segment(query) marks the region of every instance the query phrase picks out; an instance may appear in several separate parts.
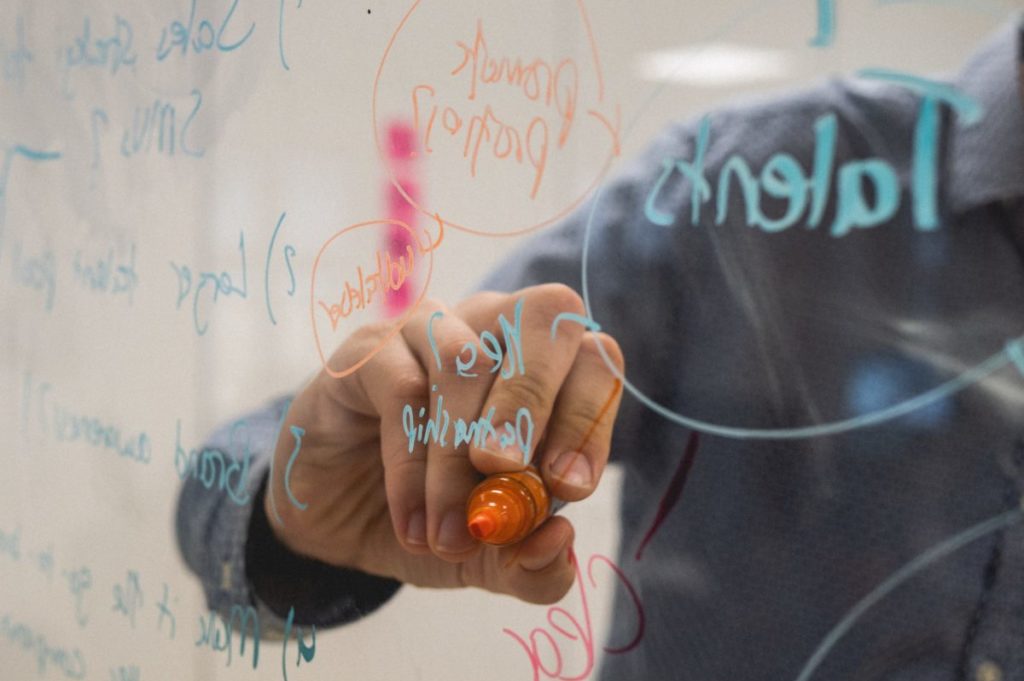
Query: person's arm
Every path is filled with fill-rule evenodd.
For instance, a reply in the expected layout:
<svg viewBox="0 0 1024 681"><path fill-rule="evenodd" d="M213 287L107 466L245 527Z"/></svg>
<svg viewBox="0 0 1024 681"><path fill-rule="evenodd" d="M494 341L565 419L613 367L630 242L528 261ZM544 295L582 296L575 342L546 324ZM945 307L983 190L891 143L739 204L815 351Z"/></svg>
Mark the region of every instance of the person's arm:
<svg viewBox="0 0 1024 681"><path fill-rule="evenodd" d="M264 511L264 499L270 460L290 397L277 400L218 429L197 452L195 475L188 474L179 493L176 526L180 550L190 569L200 578L209 608L227 617L233 606L252 606L258 610L264 633L280 632L291 608L297 623L327 626L342 624L370 613L398 590L399 582L333 566L295 554L276 539ZM204 472L213 473L221 457L236 464L237 479L245 484L229 495L215 485L210 490L203 482Z"/></svg>
<svg viewBox="0 0 1024 681"><path fill-rule="evenodd" d="M574 574L568 558L574 532L566 518L552 518L517 546L486 548L471 538L465 526L464 502L481 475L522 468L526 461L539 462L546 482L562 499L579 500L593 492L605 464L618 396L610 406L605 398L613 384L596 350L599 342L616 358L617 346L611 337L587 334L577 325L566 325L552 342L549 330L559 313L582 311L578 295L561 285L544 285L508 294L478 294L452 309L426 302L394 339L386 323L370 325L354 332L329 361L333 366L347 366L376 346L382 349L357 372L339 380L324 370L300 391L285 414L282 402L222 429L205 447L244 462L250 454L246 492L206 489L202 473L186 480L178 503L178 539L189 567L201 578L210 607L224 614L248 605L259 606L264 631L271 630L294 608L294 624L340 624L361 616L388 598L401 582L443 588L474 586L536 602L553 602L570 588ZM436 385L445 397L444 410L469 423L490 413L494 442L481 437L460 443L453 432L439 439L411 442L404 413L428 407ZM456 376L455 361L467 342L478 342L485 331L502 335L502 319L513 321L521 341L520 371L508 371L482 356L475 379ZM531 414L535 428L523 432L525 443L512 447L503 437L522 409ZM586 479L569 474L585 465ZM301 449L295 457L296 434L301 429ZM583 448L577 443L591 431Z"/></svg>
<svg viewBox="0 0 1024 681"><path fill-rule="evenodd" d="M375 441L360 456L376 460L374 470L349 472L361 480L360 500L367 485L383 489L380 443L392 431L392 447L407 448L401 421L402 400L392 400L387 414L374 418L352 413L352 405L379 416L364 388L367 383L391 381L399 390L408 390L408 372L379 368L374 379L369 364L347 382L360 394L343 406L331 392L346 383L322 375L307 386L282 429L283 401L247 417L253 458L248 488L252 501L242 507L190 477L183 486L178 509L178 538L188 565L201 578L210 607L225 613L235 604L259 606L267 621L279 624L294 606L296 624L340 625L373 610L397 590L400 580L457 587L460 583L438 575L478 553L478 545L461 556L437 549L441 519L431 517L425 543L415 546L396 536L393 527L409 530L410 512L393 512L388 503L391 492L375 497L378 526L364 530L377 537L376 549L391 558L377 559L374 567L359 566L353 555L332 554L329 547L295 541L308 518L330 504L315 481L301 481L303 466L311 461L316 444L316 420L345 423L334 411L346 412L360 439ZM636 218L655 159L671 146L684 149L688 133L681 129L669 133L604 192L593 228L591 251L603 280L595 288L600 306L606 304L616 278L653 281L665 274L664 255L620 227ZM579 292L583 231L590 216L588 203L569 220L535 238L489 277L483 288L510 291L531 283L562 282ZM542 570L571 543L572 531L560 517L544 532L538 532L525 543L533 552L516 548L514 555L532 568L496 569L493 557L472 576L485 588L513 593L528 600L555 600L571 586L571 569ZM560 384L541 388L554 393L541 398L552 402L573 372L591 376L576 380L598 403L589 406L596 416L614 383L591 335L575 324L562 324L558 338L569 340L570 349L559 361ZM543 308L543 297L526 302L524 317L538 329L527 350L538 358L549 353L550 322L559 311L584 312L578 293L556 289L554 307ZM475 338L503 309L511 320L515 298L509 293L500 305L490 302L448 318L470 317L452 330L453 337ZM289 427L296 424L307 431L296 465L294 487L308 489L294 496L310 503L309 511L300 511L290 503L280 478L295 445ZM432 357L417 357L407 342L393 356L413 360L427 390L439 377L449 382L442 391L471 386L465 380L450 382L453 362L449 351L445 371L435 377ZM582 499L594 490L608 455L612 414L602 435L589 444L593 476L586 488L562 493L571 499ZM468 483L484 472L502 468L476 446L468 453L478 468L456 472L461 481L445 496L465 499ZM275 442L278 462L275 502L284 524L277 523L264 487ZM481 413L488 391L483 378L475 383L477 393L459 415L468 419ZM404 331L423 350L428 312L411 320ZM230 451L229 426L211 439L207 446ZM545 420L552 412L552 403L535 405L535 416ZM365 536L334 537L341 544L364 541ZM605 349L617 356L619 346L605 335ZM445 405L454 412L459 402L446 393ZM397 556L415 560L393 571ZM526 363L533 370L548 361L544 358ZM639 261L654 269L631 271ZM547 470L548 481L558 484L555 473ZM394 461L401 467L408 451ZM585 431L590 424L578 424L573 427ZM422 559L434 559L426 569Z"/></svg>
<svg viewBox="0 0 1024 681"><path fill-rule="evenodd" d="M415 546L393 531L410 532L411 509L391 509L392 491L375 497L376 526L355 525L377 538L371 567L359 562L368 556L340 555L333 547L361 541L360 535L336 536L329 543L321 536L303 545L304 524L316 511L299 511L288 502L281 475L295 444L287 428L293 424L315 432L308 419L342 422L334 413L362 409L362 414L349 413L350 423L372 446L361 454L374 468L351 473L368 478L355 487L364 503L368 486L383 489L380 442L392 432L392 448L406 449L400 414L403 400L393 400L384 416L365 390L367 384L392 382L399 390L409 390L409 372L379 370L374 374L368 365L347 381L362 395L345 403L329 393L345 383L322 375L307 387L300 414L290 414L288 425L280 429L281 405L252 419L272 426L273 434L260 442L258 461L253 467L253 497L258 496L269 465L270 442L277 438L276 505L284 524L276 523L265 495L263 509L238 508L192 481L183 489L179 517L180 540L191 567L203 579L211 607L222 608L240 600L266 603L281 617L295 604L297 623L340 624L371 610L397 589L397 580L448 586L467 585L442 576L451 565L471 559L478 546L460 556L438 549L439 518L430 519L423 542ZM527 303L525 310L547 337L553 315L563 311L585 312L579 299L583 239L588 221L593 220L590 239L591 298L598 315L615 306L615 295L624 281L657 292L676 274L672 230L645 224L638 230L647 193L657 178L662 159L671 154L683 157L693 152L694 127L679 127L667 130L648 152L605 188L593 216L589 202L565 222L530 241L485 281L484 288L507 291L532 283L562 282L578 293L556 292L561 302L536 320L536 304ZM518 565L526 580L495 568L493 559L472 576L481 586L532 600L554 600L571 586L572 571L530 575ZM560 370L568 375L574 358L582 353L588 378L577 382L594 385L598 403L590 406L596 415L614 383L590 333L584 346L582 327L565 323L560 334L576 335L570 357L563 358ZM531 537L535 554L517 548L514 555L542 568L571 543L571 530L557 517L548 532ZM431 313L429 309L409 323L402 335L418 334L416 341L403 343L395 357L411 358L420 373L418 391L435 384L431 357L422 356L425 325ZM455 337L476 338L503 308L511 319L513 296L484 314L477 311L453 332ZM586 488L566 495L578 500L592 493L608 455L611 424L592 445L593 480ZM496 465L476 446L468 453L477 469L458 473L462 480L448 497L465 499L467 482ZM294 495L321 508L332 506L317 490L331 474L322 469L309 480L292 482L310 491ZM620 336L632 351L649 340L641 324ZM656 318L664 306L651 305L661 338L671 334L675 318ZM295 471L300 478L302 465L308 463L316 437L306 437ZM661 197L663 206L684 205L686 198L678 187ZM481 413L486 390L470 400L478 406L462 410L466 419ZM616 356L619 346L606 335L605 348ZM529 352L544 355L550 348L537 344ZM538 413L547 418L552 407L540 405ZM446 407L453 408L451 397L442 387ZM450 350L445 363L448 373L454 364ZM665 343L655 343L654 352L664 352ZM568 381L547 389L558 392ZM393 461L401 466L408 452ZM335 482L348 490L345 478ZM412 493L422 501L423 489ZM375 399L387 399L383 390ZM549 470L549 481L558 482Z"/></svg>

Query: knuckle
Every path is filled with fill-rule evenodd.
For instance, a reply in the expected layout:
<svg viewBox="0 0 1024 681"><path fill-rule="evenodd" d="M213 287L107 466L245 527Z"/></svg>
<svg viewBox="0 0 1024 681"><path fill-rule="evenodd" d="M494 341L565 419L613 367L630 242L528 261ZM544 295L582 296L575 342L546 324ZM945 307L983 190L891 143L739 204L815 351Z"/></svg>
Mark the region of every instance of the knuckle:
<svg viewBox="0 0 1024 681"><path fill-rule="evenodd" d="M428 392L428 379L421 371L403 370L395 373L391 378L391 391L394 396L409 402L422 399Z"/></svg>
<svg viewBox="0 0 1024 681"><path fill-rule="evenodd" d="M425 298L421 303L417 311L417 317L428 317L435 312L440 311L447 314L449 310L443 301L439 299L430 297L432 298Z"/></svg>
<svg viewBox="0 0 1024 681"><path fill-rule="evenodd" d="M530 291L529 300L529 305L540 313L541 318L549 319L566 312L581 315L585 313L585 307L582 299L578 293L570 287L561 283L551 283L537 286Z"/></svg>
<svg viewBox="0 0 1024 681"><path fill-rule="evenodd" d="M494 291L481 291L469 296L462 301L457 308L461 310L466 309L485 308L492 307L502 300L508 295Z"/></svg>
<svg viewBox="0 0 1024 681"><path fill-rule="evenodd" d="M498 363L482 351L478 351L475 362L467 370L481 376L493 374L497 371L495 368Z"/></svg>
<svg viewBox="0 0 1024 681"><path fill-rule="evenodd" d="M410 330L419 330L420 333L424 332L428 325L430 319L435 313L440 312L446 316L450 313L449 308L441 300L434 298L424 298L415 309L404 328L404 333L408 334ZM396 320L382 320L381 322L391 329Z"/></svg>
<svg viewBox="0 0 1024 681"><path fill-rule="evenodd" d="M438 356L442 365L442 371L454 371L456 366L456 361L465 362L472 356L466 349L467 344L472 345L473 343L472 339L468 337L458 337L445 339L438 342L437 347Z"/></svg>
<svg viewBox="0 0 1024 681"><path fill-rule="evenodd" d="M554 397L549 387L543 379L538 376L542 373L538 371L513 378L504 383L495 404L499 412L513 413L520 407L527 407L534 411L539 407L549 407L553 402Z"/></svg>
<svg viewBox="0 0 1024 681"><path fill-rule="evenodd" d="M389 491L396 494L407 495L413 490L408 489L414 480L419 480L424 471L424 462L422 458L410 454L404 449L399 456L392 457L386 464L386 484Z"/></svg>
<svg viewBox="0 0 1024 681"><path fill-rule="evenodd" d="M331 357L330 364L339 367L348 366L366 356L372 349L381 347L385 344L395 342L399 335L395 333L395 320L380 320L362 325L353 330L349 336L334 350Z"/></svg>
<svg viewBox="0 0 1024 681"><path fill-rule="evenodd" d="M601 443L600 439L590 436L592 430L603 424L595 422L600 414L600 405L589 403L584 404L574 403L560 408L559 422L553 425L553 430L557 431L558 441L576 443L577 447L588 451L595 451Z"/></svg>
<svg viewBox="0 0 1024 681"><path fill-rule="evenodd" d="M405 514L422 505L425 500L425 492L421 483L425 467L425 463L422 457L411 455L404 451L400 455L392 457L384 462L384 486L387 502L389 507L400 514Z"/></svg>

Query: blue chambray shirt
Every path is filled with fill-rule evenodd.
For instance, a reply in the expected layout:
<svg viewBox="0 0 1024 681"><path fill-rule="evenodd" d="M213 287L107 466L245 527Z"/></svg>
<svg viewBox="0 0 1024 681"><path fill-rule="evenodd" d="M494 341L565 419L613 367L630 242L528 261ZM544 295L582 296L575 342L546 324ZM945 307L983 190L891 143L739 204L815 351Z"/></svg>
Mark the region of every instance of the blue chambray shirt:
<svg viewBox="0 0 1024 681"><path fill-rule="evenodd" d="M815 679L1024 679L1024 524L1017 513L1024 488L1024 356L1003 349L1024 332L1024 116L1018 82L1020 40L1017 25L1008 25L984 45L950 84L979 104L984 116L976 125L943 105L937 153L938 229L917 229L911 202L915 131L923 103L919 92L901 85L864 79L836 80L790 96L728 108L712 114L703 171L713 193L692 225L692 185L677 178L658 188L657 207L676 220L667 228L650 223L643 208L668 159L694 159L699 122L670 127L588 207L519 250L484 285L508 291L540 282L561 281L581 291L585 243L590 314L623 345L628 376L638 393L676 415L739 432L703 432L678 502L637 558L692 431L650 409L633 394L625 396L615 431L612 456L624 469L621 566L645 606L646 631L638 649L605 657L602 679L795 679L825 637L859 602L921 555L939 545L950 548L864 608L813 670ZM834 185L819 228L808 228L803 220L776 234L746 224L749 205L734 177L720 224L715 223L719 175L736 153L756 172L777 152L789 153L808 173L815 160L815 122L832 113L837 122L834 168L875 156L892 165L900 184L900 204L885 223L837 238L828 234L838 201ZM254 594L249 577L263 568L244 564L253 519L251 510L190 479L181 491L177 527L182 552L203 583L211 607L225 612L235 603L257 605L265 624L281 617L265 605L275 594ZM248 491L255 497L264 481L283 402L246 417L253 462ZM350 621L391 593L361 603L341 579L331 591L319 593L300 620L325 625ZM632 601L617 597L611 646L631 640L637 627ZM981 523L997 517L1009 520L952 550L948 540ZM758 209L776 217L786 207L762 189ZM227 426L207 445L240 454ZM886 419L869 420L923 394L922 405ZM788 429L825 426L817 437L783 437ZM835 432L830 424L866 418L864 426Z"/></svg>

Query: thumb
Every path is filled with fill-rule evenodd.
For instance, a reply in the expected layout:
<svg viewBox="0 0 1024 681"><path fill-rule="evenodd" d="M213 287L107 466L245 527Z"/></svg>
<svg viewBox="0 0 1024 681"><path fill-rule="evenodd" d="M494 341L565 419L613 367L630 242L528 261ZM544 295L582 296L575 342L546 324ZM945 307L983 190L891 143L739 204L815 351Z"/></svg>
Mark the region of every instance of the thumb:
<svg viewBox="0 0 1024 681"><path fill-rule="evenodd" d="M574 531L572 524L565 518L556 516L550 519L523 541L516 545L503 548L498 552L500 586L497 590L507 593L527 602L541 604L549 604L559 601L572 586L576 571L571 559Z"/></svg>

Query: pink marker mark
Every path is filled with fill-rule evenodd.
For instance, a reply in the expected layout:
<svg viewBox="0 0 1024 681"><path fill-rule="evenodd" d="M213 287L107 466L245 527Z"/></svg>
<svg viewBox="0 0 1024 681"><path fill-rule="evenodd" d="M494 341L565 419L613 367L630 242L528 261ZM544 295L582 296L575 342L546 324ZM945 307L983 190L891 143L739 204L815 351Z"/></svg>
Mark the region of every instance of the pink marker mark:
<svg viewBox="0 0 1024 681"><path fill-rule="evenodd" d="M410 196L414 201L420 198L419 185L416 178L415 151L415 133L411 126L404 122L393 122L386 131L388 140L386 158L390 176L396 179L395 185L390 181L385 182L384 192L387 218L409 225L411 231L393 225L386 234L383 249L395 259L414 246L413 235L416 231L416 209L405 197ZM416 288L415 282L406 280L400 288L387 297L385 304L385 314L389 317L395 317L404 312L414 300Z"/></svg>
<svg viewBox="0 0 1024 681"><path fill-rule="evenodd" d="M642 540L635 554L634 558L639 561L645 548L667 517L678 501L695 460L699 444L699 436L696 431L692 431L689 438L682 458L660 502L654 521Z"/></svg>

